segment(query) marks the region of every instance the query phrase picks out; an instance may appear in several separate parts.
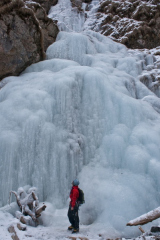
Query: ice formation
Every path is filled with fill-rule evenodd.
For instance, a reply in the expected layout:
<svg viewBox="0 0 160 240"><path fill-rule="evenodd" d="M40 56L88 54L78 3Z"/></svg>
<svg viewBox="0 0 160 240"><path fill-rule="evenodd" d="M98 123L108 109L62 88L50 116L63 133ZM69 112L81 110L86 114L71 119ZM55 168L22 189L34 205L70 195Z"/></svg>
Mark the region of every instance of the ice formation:
<svg viewBox="0 0 160 240"><path fill-rule="evenodd" d="M159 206L160 156L160 117L156 109L160 107L159 98L140 82L138 76L143 72L144 57L143 53L132 54L122 45L114 42L110 39L91 31L87 31L79 33L61 31L56 42L47 49L47 60L29 66L21 76L5 78L2 83L6 85L0 90L0 146L1 206L6 204L10 190L15 190L20 186L30 185L38 187L39 199L50 201L57 209L65 206L72 180L77 176L80 180L80 187L84 190L86 203L81 210L81 224L94 224L94 228L105 229L109 236L130 236L133 232L135 236L135 229L125 226L128 221Z"/></svg>

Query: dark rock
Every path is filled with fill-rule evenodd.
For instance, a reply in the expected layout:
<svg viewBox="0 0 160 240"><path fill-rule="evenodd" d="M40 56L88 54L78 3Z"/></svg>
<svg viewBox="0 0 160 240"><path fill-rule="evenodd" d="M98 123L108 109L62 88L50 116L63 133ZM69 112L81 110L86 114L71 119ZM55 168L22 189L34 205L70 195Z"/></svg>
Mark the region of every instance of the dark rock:
<svg viewBox="0 0 160 240"><path fill-rule="evenodd" d="M55 41L56 37L58 33L58 28L56 24L52 20L48 18L44 9L37 3L33 4L34 5L25 3L23 0L17 0L13 1L9 0L1 0L0 17L0 57L1 61L0 68L0 79L12 75L18 75L28 66L39 61L43 60L45 57L45 51L48 46Z"/></svg>
<svg viewBox="0 0 160 240"><path fill-rule="evenodd" d="M84 3L91 3L93 1L91 0L83 0Z"/></svg>
<svg viewBox="0 0 160 240"><path fill-rule="evenodd" d="M160 227L153 226L153 228L152 226L150 231L153 232L160 232Z"/></svg>

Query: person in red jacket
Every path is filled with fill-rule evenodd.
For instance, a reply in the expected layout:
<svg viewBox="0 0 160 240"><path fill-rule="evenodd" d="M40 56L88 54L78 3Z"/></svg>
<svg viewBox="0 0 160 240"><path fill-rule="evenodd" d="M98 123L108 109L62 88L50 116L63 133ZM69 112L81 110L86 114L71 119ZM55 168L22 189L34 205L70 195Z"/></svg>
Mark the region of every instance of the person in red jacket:
<svg viewBox="0 0 160 240"><path fill-rule="evenodd" d="M79 232L79 219L78 212L79 206L78 202L79 192L78 188L79 182L76 178L72 183L72 188L70 194L70 200L71 198L68 211L68 217L71 224L72 225L68 227L68 230L72 230L72 233L76 233Z"/></svg>

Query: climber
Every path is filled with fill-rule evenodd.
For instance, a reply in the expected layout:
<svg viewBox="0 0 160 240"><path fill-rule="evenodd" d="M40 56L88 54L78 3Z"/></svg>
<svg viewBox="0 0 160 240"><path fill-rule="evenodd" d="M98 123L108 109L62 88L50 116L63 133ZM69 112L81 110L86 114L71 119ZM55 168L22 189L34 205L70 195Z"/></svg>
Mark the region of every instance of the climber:
<svg viewBox="0 0 160 240"><path fill-rule="evenodd" d="M69 206L68 213L68 217L71 224L72 225L68 227L68 230L72 230L72 233L76 233L79 232L79 218L78 214L79 206L78 201L77 201L79 196L79 192L78 188L79 182L76 178L72 183L72 188L70 194L70 198L71 200Z"/></svg>

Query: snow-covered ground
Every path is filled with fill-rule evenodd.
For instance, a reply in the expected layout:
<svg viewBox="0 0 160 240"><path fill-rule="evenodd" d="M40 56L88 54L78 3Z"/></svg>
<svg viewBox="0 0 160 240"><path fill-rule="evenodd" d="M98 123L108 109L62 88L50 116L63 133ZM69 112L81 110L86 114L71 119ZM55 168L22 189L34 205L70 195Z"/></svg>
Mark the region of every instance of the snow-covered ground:
<svg viewBox="0 0 160 240"><path fill-rule="evenodd" d="M48 240L46 239L55 240L65 240L69 239L69 237L81 237L85 237L91 240L98 240L104 239L104 237L103 232L95 230L94 229L94 225L92 226L80 225L80 231L78 234L74 234L74 235L69 231L67 229L69 225L67 217L67 213L68 209L64 208L65 209L57 210L53 211L53 209L48 210L48 214L46 213L44 214L46 218L48 218L51 222L45 226L32 227L28 226L26 231L21 231L17 228L17 224L18 220L11 215L9 214L0 212L0 239L3 240L11 240L11 236L12 234L7 231L7 229L10 225L14 226L15 229L17 234L20 240L24 240L28 239L33 240Z"/></svg>
<svg viewBox="0 0 160 240"><path fill-rule="evenodd" d="M5 212L0 211L0 240L11 240L11 236L12 234L7 231L8 227L13 225L20 240L24 240L28 239L33 240L48 240L46 239L55 240L66 240L70 238L68 237L73 237L73 234L69 231L67 229L69 225L67 217L67 213L68 209L66 208L58 210L52 209L54 208L50 205L52 204L46 203L47 207L46 212L42 214L45 226L39 225L39 226L35 228L36 227L27 226L27 227L26 231L22 231L17 228L17 224L19 221L10 214ZM101 239L95 231L91 228L87 226L81 224L81 228L80 233L76 234L74 234L74 236L79 237L87 237L90 239ZM15 209L15 205L13 208Z"/></svg>
<svg viewBox="0 0 160 240"><path fill-rule="evenodd" d="M135 237L140 234L138 227L126 227L127 222L159 206L160 202L160 189L159 185L160 177L160 117L159 113L160 105L159 98L143 84L138 79L154 62L153 56L139 51L130 51L123 45L116 43L102 35L91 31L81 31L81 24L83 20L83 16L77 24L78 33L74 31L75 25L69 28L70 24L75 17L68 0L62 1L50 11L50 16L56 19L60 18L59 23L62 30L57 37L57 41L48 48L46 60L30 66L18 77L7 77L0 83L3 87L0 91L0 161L1 191L0 202L2 207L0 213L0 240L12 239L7 229L10 224L14 224L20 240L25 239L37 240L56 239L66 239L72 235L67 230L69 223L67 218L68 198L72 180L77 176L80 181L80 187L84 190L86 203L80 207L80 233L75 236L83 236L89 239L128 238ZM34 228L28 226L26 231L21 231L16 228L17 219L12 214L16 208L14 204L6 206L10 190L16 190L19 186L31 185L38 188L40 201L46 201L47 207L42 217L45 225ZM148 231L153 224L144 225L144 230ZM155 220L154 224L158 225L160 220Z"/></svg>
<svg viewBox="0 0 160 240"><path fill-rule="evenodd" d="M67 208L59 209L53 209L53 207L50 203L46 203L47 207L46 212L42 213L43 224L36 227L27 226L26 230L24 231L18 229L17 224L20 221L11 214L7 212L14 212L17 208L16 204L11 203L11 206L5 206L6 209L0 211L0 240L11 240L11 236L15 234L9 232L8 230L10 226L13 226L17 236L21 240L65 240L71 239L73 240L77 239L86 240L105 240L110 238L112 239L117 238L116 232L113 234L113 228L107 231L100 225L98 229L95 224L90 225L86 225L80 224L80 232L76 234L72 234L72 233L66 229L69 225L67 217L67 213L68 209ZM148 236L151 235L150 230L143 234L139 231L139 237L133 239L140 240L144 240L144 238L147 240L154 240L156 236L158 237L160 233L153 233L152 232L152 236ZM125 240L129 238L119 237L119 239ZM23 227L27 225L21 223L21 226ZM80 217L81 215L81 208L80 210ZM136 228L138 229L138 225ZM111 231L112 234L110 235Z"/></svg>

